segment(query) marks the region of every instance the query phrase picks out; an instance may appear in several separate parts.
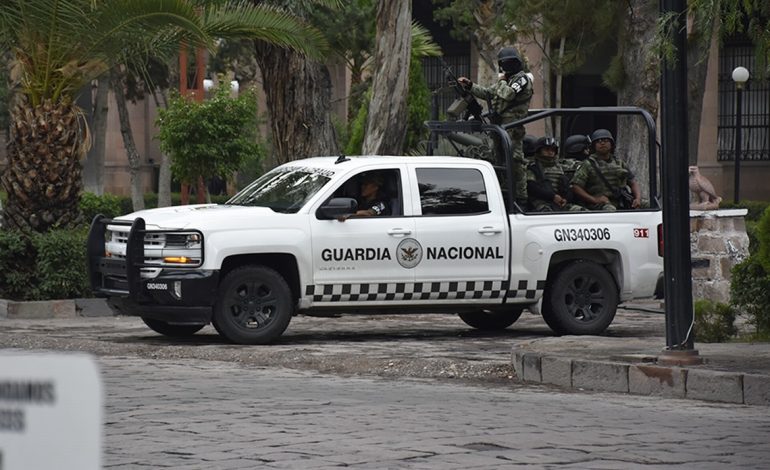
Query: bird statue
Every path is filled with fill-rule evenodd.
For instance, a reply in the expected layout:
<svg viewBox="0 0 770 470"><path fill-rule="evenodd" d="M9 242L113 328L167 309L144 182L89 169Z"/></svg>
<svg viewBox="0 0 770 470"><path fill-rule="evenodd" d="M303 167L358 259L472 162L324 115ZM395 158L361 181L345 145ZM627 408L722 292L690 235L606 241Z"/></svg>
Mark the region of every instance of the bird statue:
<svg viewBox="0 0 770 470"><path fill-rule="evenodd" d="M692 196L690 206L690 210L717 210L722 199L717 195L712 184L705 176L701 175L697 166L688 166L689 180L689 186Z"/></svg>

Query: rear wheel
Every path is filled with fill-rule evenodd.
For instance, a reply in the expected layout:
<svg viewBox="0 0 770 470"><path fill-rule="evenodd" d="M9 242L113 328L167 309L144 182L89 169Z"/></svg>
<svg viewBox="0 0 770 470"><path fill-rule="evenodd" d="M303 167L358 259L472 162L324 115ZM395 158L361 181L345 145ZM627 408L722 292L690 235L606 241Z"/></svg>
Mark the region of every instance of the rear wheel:
<svg viewBox="0 0 770 470"><path fill-rule="evenodd" d="M587 335L595 335L604 332L611 323L616 313L618 302L618 288L612 276L603 266L589 260L578 260L565 265L550 280L544 296L543 318L552 330L558 334Z"/></svg>
<svg viewBox="0 0 770 470"><path fill-rule="evenodd" d="M468 325L479 330L492 331L505 329L517 321L523 312L523 306L510 306L507 310L467 312L461 313L458 316Z"/></svg>
<svg viewBox="0 0 770 470"><path fill-rule="evenodd" d="M204 327L204 324L170 324L166 322L154 319L142 317L142 319L147 326L154 331L163 335L171 337L185 337L193 335Z"/></svg>
<svg viewBox="0 0 770 470"><path fill-rule="evenodd" d="M242 344L264 344L269 343L280 337L287 327L293 314L294 310L290 289L282 276L273 269L262 266L246 266L231 271L224 279L220 285L213 315L212 322L219 333L231 342Z"/></svg>

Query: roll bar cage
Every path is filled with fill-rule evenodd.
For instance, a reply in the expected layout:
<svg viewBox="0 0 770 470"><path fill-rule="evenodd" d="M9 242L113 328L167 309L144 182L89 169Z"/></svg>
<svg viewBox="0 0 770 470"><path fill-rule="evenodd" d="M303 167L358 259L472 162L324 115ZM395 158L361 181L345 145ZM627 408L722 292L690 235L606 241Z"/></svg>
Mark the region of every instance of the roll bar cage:
<svg viewBox="0 0 770 470"><path fill-rule="evenodd" d="M579 108L555 108L531 109L527 117L501 125L490 124L479 120L457 121L429 121L425 123L430 132L430 137L427 154L433 155L439 135L460 132L471 133L488 132L498 137L505 159L508 202L508 207L516 207L512 170L512 155L513 149L511 140L506 130L554 116L605 115L640 115L644 121L648 130L649 190L651 206L654 202L656 207L660 207L657 179L658 170L657 165L658 146L655 122L650 113L639 107L581 107Z"/></svg>

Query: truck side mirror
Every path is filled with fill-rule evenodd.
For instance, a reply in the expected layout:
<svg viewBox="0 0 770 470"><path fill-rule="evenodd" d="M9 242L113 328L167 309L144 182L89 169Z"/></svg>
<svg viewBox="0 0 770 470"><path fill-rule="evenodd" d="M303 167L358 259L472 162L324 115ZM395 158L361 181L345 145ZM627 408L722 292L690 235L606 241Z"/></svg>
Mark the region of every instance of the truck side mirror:
<svg viewBox="0 0 770 470"><path fill-rule="evenodd" d="M333 198L327 201L318 208L316 212L316 216L318 219L325 220L334 219L342 215L354 213L357 209L358 204L356 200L352 198L342 197L336 197L338 198Z"/></svg>

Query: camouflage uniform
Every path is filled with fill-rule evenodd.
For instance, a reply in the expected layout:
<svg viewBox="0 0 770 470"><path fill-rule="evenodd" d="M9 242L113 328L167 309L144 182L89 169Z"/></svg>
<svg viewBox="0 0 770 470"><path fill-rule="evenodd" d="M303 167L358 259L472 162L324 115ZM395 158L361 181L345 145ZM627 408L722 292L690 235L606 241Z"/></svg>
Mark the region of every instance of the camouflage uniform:
<svg viewBox="0 0 770 470"><path fill-rule="evenodd" d="M473 84L470 91L474 96L483 100L489 100L493 109L499 117L494 124L502 124L526 117L533 92L532 81L525 71L520 71L506 80L501 80L489 87L484 87L477 84ZM513 151L512 158L514 164L512 168L517 201L523 203L527 200L526 187L526 161L523 154L522 141L525 131L523 126L507 129L512 142Z"/></svg>
<svg viewBox="0 0 770 470"><path fill-rule="evenodd" d="M566 177L561 164L557 158L546 158L537 155L534 160L527 168L527 180L529 199L529 203L532 209L539 212L564 211L585 211L582 206L572 203L573 198L569 186L569 181ZM553 197L557 194L568 200L568 203L561 207L553 202Z"/></svg>
<svg viewBox="0 0 770 470"><path fill-rule="evenodd" d="M591 195L595 197L603 195L609 199L610 203L598 204L585 204L588 209L595 210L615 211L620 206L615 189L619 189L630 183L635 177L633 173L625 163L611 154L609 160L603 160L592 154L589 158L582 162L576 171L571 181L571 185L578 185ZM597 166L613 189L609 189L598 174L590 160L595 162Z"/></svg>
<svg viewBox="0 0 770 470"><path fill-rule="evenodd" d="M571 180L577 170L580 166L583 160L579 160L574 158L570 158L569 157L559 161L561 166L568 180Z"/></svg>

